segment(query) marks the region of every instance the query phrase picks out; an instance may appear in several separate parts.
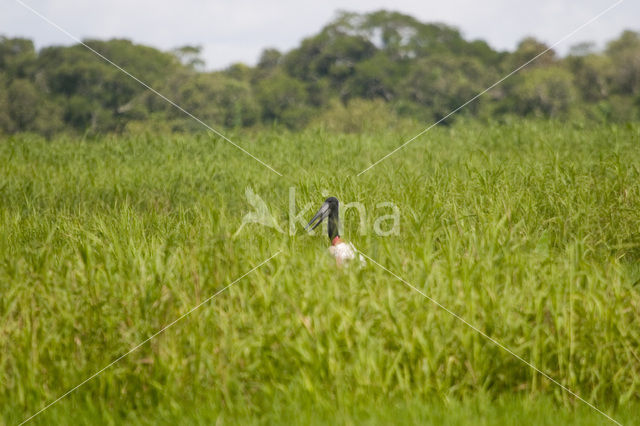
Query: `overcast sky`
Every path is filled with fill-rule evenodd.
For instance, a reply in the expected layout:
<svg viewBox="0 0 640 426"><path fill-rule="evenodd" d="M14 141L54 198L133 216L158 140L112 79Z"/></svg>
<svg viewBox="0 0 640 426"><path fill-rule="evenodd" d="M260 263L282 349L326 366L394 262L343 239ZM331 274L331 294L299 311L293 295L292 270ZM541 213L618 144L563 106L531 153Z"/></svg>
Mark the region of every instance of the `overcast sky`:
<svg viewBox="0 0 640 426"><path fill-rule="evenodd" d="M235 62L255 64L263 48L272 47L285 51L294 47L304 38L318 32L340 9L362 12L380 9L396 10L429 22L442 22L458 27L466 38L487 40L495 49L513 49L523 37L532 35L550 45L616 2L616 0L543 0L531 1L497 0L474 1L464 0L427 1L411 0L304 1L298 0L253 1L243 0L186 0L169 2L160 0L91 0L87 1L59 0L21 0L78 38L128 38L136 42L154 46L165 50L184 45L201 45L208 69L219 69ZM34 40L38 48L54 44L73 44L68 37L26 9L16 0L1 0L0 34L11 37L21 36ZM640 30L640 0L625 0L621 4L556 48L561 53L565 53L570 46L582 41L595 41L601 47L607 41L618 36L623 29Z"/></svg>

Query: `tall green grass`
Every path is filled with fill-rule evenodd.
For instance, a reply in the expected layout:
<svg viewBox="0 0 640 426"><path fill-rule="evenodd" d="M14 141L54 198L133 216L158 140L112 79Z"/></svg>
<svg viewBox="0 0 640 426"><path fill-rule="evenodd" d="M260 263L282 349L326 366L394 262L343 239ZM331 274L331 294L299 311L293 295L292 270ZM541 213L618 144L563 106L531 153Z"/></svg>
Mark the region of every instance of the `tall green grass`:
<svg viewBox="0 0 640 426"><path fill-rule="evenodd" d="M338 270L328 254L326 235L289 234L251 223L233 237L248 210L244 189L249 186L266 201L284 230L288 230L289 190L295 187L298 209L310 204L309 217L329 193L345 202L360 201L367 209L367 233L358 233L359 217L354 209L343 213L344 236L367 254L603 410L624 421L637 418L640 394L640 280L640 129L639 125L582 127L550 122L519 122L500 125L463 124L433 130L358 178L356 174L410 137L414 129L354 135L329 133L320 127L295 134L277 129L230 136L285 176L281 178L225 142L205 135L188 136L143 134L86 140L46 140L26 135L0 140L0 419L9 424L20 422L277 251L280 255L34 419L34 423L145 423L280 422L318 423L469 422L508 423L522 415L532 423L553 422L601 423L605 419L375 265ZM372 231L378 202L394 202L401 211L400 233L382 238Z"/></svg>

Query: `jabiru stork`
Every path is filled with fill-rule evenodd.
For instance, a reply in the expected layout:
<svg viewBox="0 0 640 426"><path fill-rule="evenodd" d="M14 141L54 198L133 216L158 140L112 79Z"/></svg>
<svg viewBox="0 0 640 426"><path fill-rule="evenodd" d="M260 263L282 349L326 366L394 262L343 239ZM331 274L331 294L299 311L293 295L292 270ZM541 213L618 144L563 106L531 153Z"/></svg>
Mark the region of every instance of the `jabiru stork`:
<svg viewBox="0 0 640 426"><path fill-rule="evenodd" d="M330 254L334 256L339 266L346 262L356 259L356 254L362 265L366 263L363 256L359 254L353 244L345 242L340 238L339 231L339 200L335 197L328 197L305 228L307 231L309 227L313 230L322 223L325 218L328 218L327 225L328 234L331 245L329 249Z"/></svg>

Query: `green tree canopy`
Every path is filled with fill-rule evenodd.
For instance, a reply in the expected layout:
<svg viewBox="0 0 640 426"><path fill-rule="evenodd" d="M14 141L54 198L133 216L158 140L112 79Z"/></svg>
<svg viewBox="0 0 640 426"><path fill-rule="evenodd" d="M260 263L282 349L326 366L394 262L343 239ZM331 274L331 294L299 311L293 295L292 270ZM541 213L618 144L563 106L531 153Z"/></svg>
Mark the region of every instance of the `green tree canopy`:
<svg viewBox="0 0 640 426"><path fill-rule="evenodd" d="M625 31L601 52L588 42L573 46L568 56L560 57L544 43L532 37L524 38L513 51L497 51L482 40L467 40L457 28L436 22L423 22L411 16L393 11L381 10L369 13L340 12L316 34L305 39L288 53L271 48L264 49L255 68L238 62L218 72L205 71L200 46L187 45L165 52L122 39L85 41L86 45L54 46L37 51L29 39L0 37L0 132L34 131L49 135L61 130L100 132L120 131L132 123L191 131L202 128L180 111L86 47L98 52L210 125L231 127L276 122L296 128L323 117L332 120L332 128L357 129L355 122L368 111L400 120L406 117L432 122L439 120L514 70L535 58L531 63L447 120L444 125L463 115L485 118L507 115L554 117L572 116L622 121L640 118L640 32ZM346 114L345 108L358 108L358 113ZM343 127L336 122L341 116L348 121Z"/></svg>

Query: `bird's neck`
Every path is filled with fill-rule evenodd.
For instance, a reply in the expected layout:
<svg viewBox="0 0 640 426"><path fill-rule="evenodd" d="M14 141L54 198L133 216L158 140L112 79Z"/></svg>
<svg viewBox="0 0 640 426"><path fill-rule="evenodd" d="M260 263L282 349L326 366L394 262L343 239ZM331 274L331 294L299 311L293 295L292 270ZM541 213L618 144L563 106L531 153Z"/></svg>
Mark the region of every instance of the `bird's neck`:
<svg viewBox="0 0 640 426"><path fill-rule="evenodd" d="M339 237L339 217L338 212L339 211L335 210L330 213L328 220L327 228L329 239L333 242L336 237Z"/></svg>
<svg viewBox="0 0 640 426"><path fill-rule="evenodd" d="M335 246L341 243L342 243L342 241L339 235L337 236L335 236L332 240L332 246Z"/></svg>

